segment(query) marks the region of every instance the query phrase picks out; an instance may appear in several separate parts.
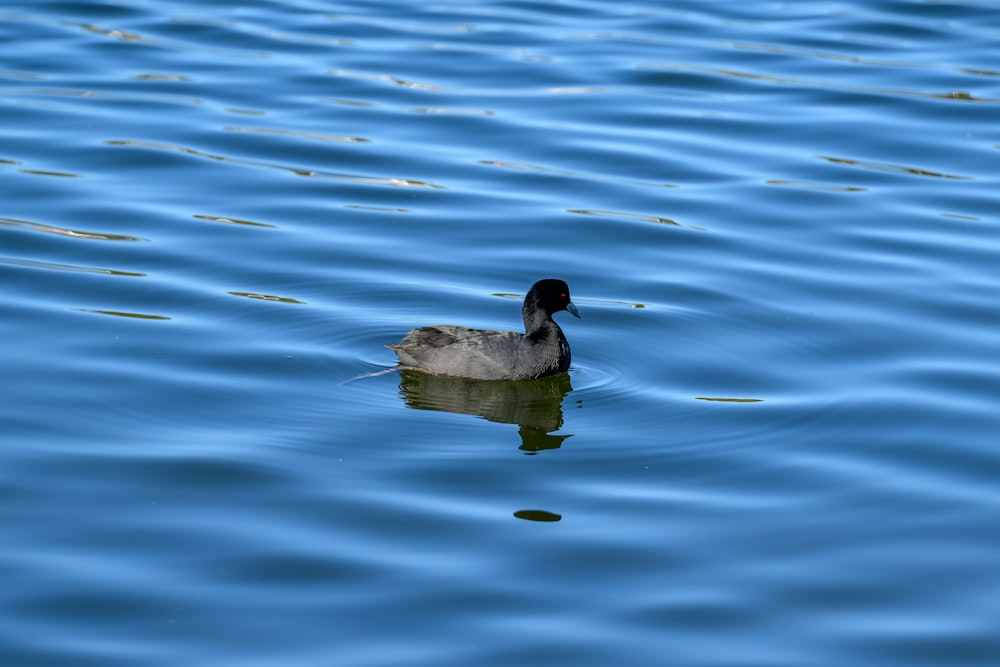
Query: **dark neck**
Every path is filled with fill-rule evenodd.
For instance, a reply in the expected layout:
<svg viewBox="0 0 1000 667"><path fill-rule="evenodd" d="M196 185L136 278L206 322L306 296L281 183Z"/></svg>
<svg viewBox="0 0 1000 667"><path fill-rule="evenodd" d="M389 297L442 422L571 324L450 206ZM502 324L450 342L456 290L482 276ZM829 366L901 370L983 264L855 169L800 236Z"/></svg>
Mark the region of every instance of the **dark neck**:
<svg viewBox="0 0 1000 667"><path fill-rule="evenodd" d="M548 331L554 331L558 334L561 330L550 315L539 309L531 309L524 307L522 311L526 334L528 337L536 340L545 336Z"/></svg>

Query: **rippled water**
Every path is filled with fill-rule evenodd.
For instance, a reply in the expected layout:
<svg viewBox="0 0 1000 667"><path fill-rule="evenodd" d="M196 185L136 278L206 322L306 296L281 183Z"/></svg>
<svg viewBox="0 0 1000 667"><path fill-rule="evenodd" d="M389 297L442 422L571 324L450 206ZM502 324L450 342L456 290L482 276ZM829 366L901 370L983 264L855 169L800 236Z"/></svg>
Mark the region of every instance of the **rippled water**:
<svg viewBox="0 0 1000 667"><path fill-rule="evenodd" d="M997 336L1000 252L1000 2L595 3L587 2L324 3L318 0L192 3L121 1L0 3L0 330L3 334L0 457L4 545L0 550L0 661L4 665L527 665L1000 665L999 460L1000 346ZM521 295L539 277L567 279L584 319L558 316L574 349L571 373L531 383L478 383L392 371L391 344L413 326L440 323L516 329Z"/></svg>

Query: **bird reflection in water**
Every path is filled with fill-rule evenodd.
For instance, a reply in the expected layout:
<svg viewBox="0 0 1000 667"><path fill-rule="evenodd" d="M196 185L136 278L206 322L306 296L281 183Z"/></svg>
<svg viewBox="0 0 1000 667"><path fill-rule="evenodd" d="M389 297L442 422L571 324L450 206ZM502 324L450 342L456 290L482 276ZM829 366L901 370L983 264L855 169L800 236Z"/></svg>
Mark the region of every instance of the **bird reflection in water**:
<svg viewBox="0 0 1000 667"><path fill-rule="evenodd" d="M569 435L554 435L563 424L562 401L572 389L569 375L565 373L519 382L470 379L437 375L402 368L399 389L407 406L416 409L441 411L478 416L494 422L518 425L522 442L519 448L527 453L535 453L542 450L559 448Z"/></svg>

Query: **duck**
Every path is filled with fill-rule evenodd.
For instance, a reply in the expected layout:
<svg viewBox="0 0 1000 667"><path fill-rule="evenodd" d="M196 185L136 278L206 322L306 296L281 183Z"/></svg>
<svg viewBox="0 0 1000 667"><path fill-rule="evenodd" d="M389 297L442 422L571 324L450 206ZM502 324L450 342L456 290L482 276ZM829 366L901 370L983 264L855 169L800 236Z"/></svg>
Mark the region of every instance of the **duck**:
<svg viewBox="0 0 1000 667"><path fill-rule="evenodd" d="M572 301L567 283L558 279L547 278L537 281L526 294L521 308L525 332L474 329L455 325L438 325L414 328L399 343L385 346L397 354L400 369L411 369L441 375L481 380L529 380L568 371L571 361L571 350L565 335L552 316L565 310L580 319L580 312Z"/></svg>

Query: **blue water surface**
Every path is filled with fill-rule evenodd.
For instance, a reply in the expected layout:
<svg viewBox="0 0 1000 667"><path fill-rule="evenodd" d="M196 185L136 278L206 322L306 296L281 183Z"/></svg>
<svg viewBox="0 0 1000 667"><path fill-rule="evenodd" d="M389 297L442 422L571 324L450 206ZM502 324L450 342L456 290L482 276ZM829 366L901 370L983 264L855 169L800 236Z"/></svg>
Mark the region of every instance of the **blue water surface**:
<svg viewBox="0 0 1000 667"><path fill-rule="evenodd" d="M680 2L508 1L425 3L287 1L45 0L0 4L0 512L0 665L596 666L837 667L991 666L999 664L1000 340L997 333L1000 280L1000 3L992 1ZM522 294L542 277L566 279L584 319L556 315L574 349L571 373L526 383L481 383L396 371L389 349L411 327L440 323L518 329Z"/></svg>

